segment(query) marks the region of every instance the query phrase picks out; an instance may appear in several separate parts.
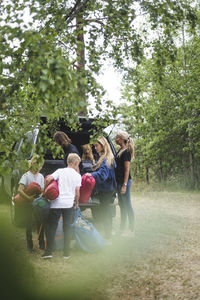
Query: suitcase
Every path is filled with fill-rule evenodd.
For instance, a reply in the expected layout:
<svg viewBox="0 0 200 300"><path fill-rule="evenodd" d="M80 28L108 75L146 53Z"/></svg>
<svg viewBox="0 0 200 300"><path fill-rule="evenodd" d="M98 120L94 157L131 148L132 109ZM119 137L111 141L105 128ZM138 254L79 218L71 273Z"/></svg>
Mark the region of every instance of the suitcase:
<svg viewBox="0 0 200 300"><path fill-rule="evenodd" d="M79 203L88 203L89 200L93 189L95 185L95 179L91 176L89 176L83 175L82 178L80 190L80 196Z"/></svg>

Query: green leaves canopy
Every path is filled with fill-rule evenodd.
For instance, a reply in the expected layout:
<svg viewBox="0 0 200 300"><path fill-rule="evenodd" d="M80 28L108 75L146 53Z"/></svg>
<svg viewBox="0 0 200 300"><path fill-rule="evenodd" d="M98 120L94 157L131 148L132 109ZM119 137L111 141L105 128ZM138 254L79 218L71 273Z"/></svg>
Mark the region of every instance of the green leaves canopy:
<svg viewBox="0 0 200 300"><path fill-rule="evenodd" d="M140 64L144 56L144 48L151 45L146 39L148 32L147 28L142 28L142 33L137 30L137 14L145 14L149 19L149 27L154 28L162 28L163 39L169 49L172 45L170 32L175 30L184 17L193 27L196 16L188 1L139 1L122 0L94 1L85 0L67 1L62 0L48 1L39 0L9 1L4 0L0 8L0 67L1 73L0 77L1 83L0 87L1 135L1 151L5 152L7 157L13 152L12 147L15 140L20 138L24 133L33 128L39 123L40 117L45 115L50 121L63 117L72 125L80 112L86 115L90 113L87 102L89 97L93 97L99 108L104 94L103 88L96 83L95 76L101 71L101 66L108 57L112 59L115 66L121 69L128 69L130 62ZM105 110L109 112L107 119L111 119L111 110ZM159 49L159 45L155 43L151 46Z"/></svg>

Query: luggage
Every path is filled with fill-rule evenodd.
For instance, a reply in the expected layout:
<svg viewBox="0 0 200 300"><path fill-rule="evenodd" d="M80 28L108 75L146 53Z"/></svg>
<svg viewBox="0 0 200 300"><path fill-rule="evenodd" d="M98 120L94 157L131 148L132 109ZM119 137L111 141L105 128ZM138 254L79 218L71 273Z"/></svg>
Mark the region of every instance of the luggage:
<svg viewBox="0 0 200 300"><path fill-rule="evenodd" d="M93 189L95 185L95 179L91 176L89 176L83 175L82 178L80 190L80 197L79 202L82 203L88 203L89 200Z"/></svg>
<svg viewBox="0 0 200 300"><path fill-rule="evenodd" d="M94 226L94 225L87 220L81 213L81 211L79 207L75 212L73 225L72 223L71 227L72 229L72 234L75 240L75 244L81 249L86 252L90 253L94 253L99 251L103 249L106 245L105 241L103 238Z"/></svg>
<svg viewBox="0 0 200 300"><path fill-rule="evenodd" d="M58 182L56 180L52 180L49 185L45 188L43 195L46 199L50 200L54 200L58 197L59 193ZM46 176L45 178L46 180L48 176Z"/></svg>
<svg viewBox="0 0 200 300"><path fill-rule="evenodd" d="M29 184L24 190L24 192L29 196L33 196L34 194L36 198L37 197L42 193L42 190L39 184L35 182L33 182ZM12 198L14 199L13 200L16 205L22 205L28 202L27 200L23 198L20 194L18 194Z"/></svg>
<svg viewBox="0 0 200 300"><path fill-rule="evenodd" d="M49 213L50 208L50 204L48 200L43 197L39 197L35 199L34 200L32 204L34 208L35 214L35 215L37 219L40 223L45 223L47 221Z"/></svg>

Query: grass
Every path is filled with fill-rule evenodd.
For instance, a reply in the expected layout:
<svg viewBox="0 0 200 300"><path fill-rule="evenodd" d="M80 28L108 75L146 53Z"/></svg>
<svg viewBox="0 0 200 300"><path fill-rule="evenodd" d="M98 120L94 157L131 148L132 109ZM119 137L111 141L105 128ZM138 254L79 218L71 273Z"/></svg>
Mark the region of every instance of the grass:
<svg viewBox="0 0 200 300"><path fill-rule="evenodd" d="M72 250L72 255L70 260L63 262L62 252L57 251L51 261L42 261L39 249L33 254L27 254L25 250L25 236L24 229L13 227L10 223L9 208L5 205L0 205L0 218L4 219L3 225L11 230L10 237L3 243L11 248L12 252L4 251L5 261L11 258L12 264L16 264L13 281L19 280L17 286L22 286L18 293L23 292L28 299L95 299L99 300L136 299L140 300L147 299L168 299L172 300L185 299L200 299L200 254L199 243L200 213L200 193L174 192L162 192L145 191L133 193L133 204L135 212L135 238L113 236L113 245L108 247L103 251L96 254L89 254L76 250ZM116 229L119 224L119 208L117 208L117 215L113 222ZM12 277L6 280L12 283ZM13 259L13 252L16 258Z"/></svg>

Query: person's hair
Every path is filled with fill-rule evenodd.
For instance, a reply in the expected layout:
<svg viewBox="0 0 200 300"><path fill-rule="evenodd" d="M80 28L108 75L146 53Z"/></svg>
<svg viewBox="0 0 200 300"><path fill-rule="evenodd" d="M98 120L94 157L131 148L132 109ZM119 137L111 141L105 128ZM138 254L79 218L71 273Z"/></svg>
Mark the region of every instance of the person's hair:
<svg viewBox="0 0 200 300"><path fill-rule="evenodd" d="M78 154L74 153L70 153L67 158L67 162L68 166L70 163L72 165L76 163L74 162L79 162L79 164L81 160Z"/></svg>
<svg viewBox="0 0 200 300"><path fill-rule="evenodd" d="M133 140L126 131L119 131L117 134L118 137L124 140L125 143L127 148L129 151L131 155L131 160L135 159L134 158L134 145ZM126 150L126 148L121 150L120 150L118 154L119 158L120 157L122 153Z"/></svg>
<svg viewBox="0 0 200 300"><path fill-rule="evenodd" d="M100 144L103 148L102 153L101 151L100 157L98 161L94 167L93 166L93 170L97 170L105 159L107 164L109 168L110 167L114 164L114 156L112 152L109 144L105 137L99 137L96 142Z"/></svg>
<svg viewBox="0 0 200 300"><path fill-rule="evenodd" d="M90 144L85 144L81 146L81 147L83 151L82 158L83 162L85 160L91 160L93 165L95 162L92 150L92 146L91 148Z"/></svg>
<svg viewBox="0 0 200 300"><path fill-rule="evenodd" d="M35 166L36 168L37 169L43 168L42 167L44 163L44 158L38 155L39 154L34 154L31 159L29 163L29 168L30 170L34 168Z"/></svg>
<svg viewBox="0 0 200 300"><path fill-rule="evenodd" d="M71 142L71 139L62 131L58 131L54 133L53 139L56 143L62 147L64 151L66 150Z"/></svg>

